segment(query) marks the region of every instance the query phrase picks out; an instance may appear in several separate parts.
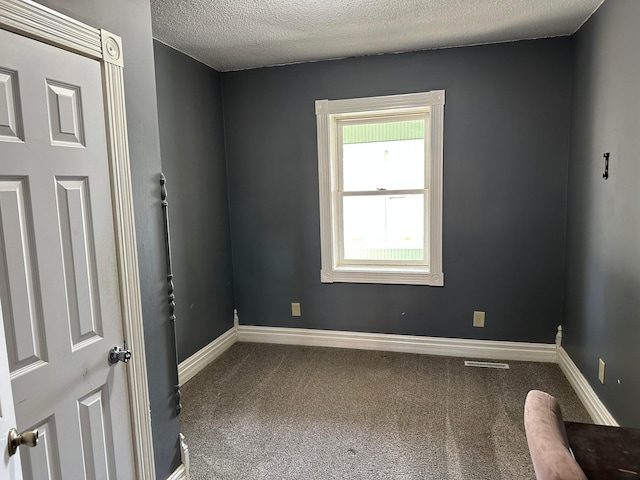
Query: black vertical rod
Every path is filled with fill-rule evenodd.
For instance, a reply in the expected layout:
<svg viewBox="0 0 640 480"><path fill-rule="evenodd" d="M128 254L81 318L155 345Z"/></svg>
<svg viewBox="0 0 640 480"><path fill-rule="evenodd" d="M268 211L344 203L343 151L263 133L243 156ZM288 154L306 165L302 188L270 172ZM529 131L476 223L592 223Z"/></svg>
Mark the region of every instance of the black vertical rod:
<svg viewBox="0 0 640 480"><path fill-rule="evenodd" d="M166 265L167 275L168 291L169 317L172 328L176 368L175 391L175 402L176 414L179 415L182 409L180 388L178 372L178 351L176 325L175 306L175 299L173 277L172 269L170 231L169 224L167 195L166 182L166 178L163 173L160 173L161 199L165 238Z"/></svg>

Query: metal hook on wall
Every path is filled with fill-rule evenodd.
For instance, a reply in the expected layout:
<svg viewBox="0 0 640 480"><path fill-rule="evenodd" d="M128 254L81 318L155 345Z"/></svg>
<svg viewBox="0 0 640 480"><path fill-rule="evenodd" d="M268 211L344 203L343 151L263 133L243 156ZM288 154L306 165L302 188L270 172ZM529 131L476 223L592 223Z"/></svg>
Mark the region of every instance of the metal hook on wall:
<svg viewBox="0 0 640 480"><path fill-rule="evenodd" d="M609 160L610 154L609 152L605 152L603 156L605 160L605 170L603 176L604 180L608 179L609 175Z"/></svg>

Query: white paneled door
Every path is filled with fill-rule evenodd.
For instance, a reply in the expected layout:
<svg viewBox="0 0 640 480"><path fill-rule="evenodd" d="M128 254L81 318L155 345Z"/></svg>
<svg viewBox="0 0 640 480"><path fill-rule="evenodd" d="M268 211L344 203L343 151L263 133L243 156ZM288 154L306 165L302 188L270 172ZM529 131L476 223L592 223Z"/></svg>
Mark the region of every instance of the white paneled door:
<svg viewBox="0 0 640 480"><path fill-rule="evenodd" d="M108 364L110 348L123 345L122 323L106 136L101 66L100 62L0 29L0 302L5 342L6 354L0 360L0 410L1 439L6 439L5 415L15 409L18 431L38 429L40 437L36 448L19 448L24 479L129 479L135 477L127 380L125 363ZM6 405L6 372L1 369L8 366L14 405ZM14 468L6 455L0 470L0 477L7 478L1 468ZM9 478L21 478L15 471Z"/></svg>

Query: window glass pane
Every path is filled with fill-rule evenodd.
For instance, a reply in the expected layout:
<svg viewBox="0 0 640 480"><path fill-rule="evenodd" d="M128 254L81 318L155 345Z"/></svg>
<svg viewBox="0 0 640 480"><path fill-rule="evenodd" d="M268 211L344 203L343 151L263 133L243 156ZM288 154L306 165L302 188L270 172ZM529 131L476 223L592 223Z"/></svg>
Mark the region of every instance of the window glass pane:
<svg viewBox="0 0 640 480"><path fill-rule="evenodd" d="M424 242L424 194L411 194L411 195L347 196L343 197L343 212L344 256L345 260L380 260L403 261L425 261Z"/></svg>
<svg viewBox="0 0 640 480"><path fill-rule="evenodd" d="M342 126L343 154L343 191L369 191L381 189L392 190L423 189L425 180L424 137L425 120L382 122Z"/></svg>

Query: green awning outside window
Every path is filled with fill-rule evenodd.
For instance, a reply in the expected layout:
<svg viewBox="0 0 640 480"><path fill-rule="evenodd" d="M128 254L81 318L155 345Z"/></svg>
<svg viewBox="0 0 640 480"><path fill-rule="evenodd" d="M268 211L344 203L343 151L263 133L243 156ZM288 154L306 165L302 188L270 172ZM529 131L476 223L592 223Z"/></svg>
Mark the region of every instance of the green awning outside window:
<svg viewBox="0 0 640 480"><path fill-rule="evenodd" d="M382 123L376 123L357 125L348 125L343 127L343 144L348 144L367 143L389 141L424 139L424 120L413 120L411 121L406 121Z"/></svg>

